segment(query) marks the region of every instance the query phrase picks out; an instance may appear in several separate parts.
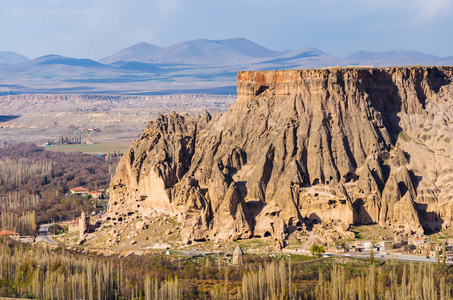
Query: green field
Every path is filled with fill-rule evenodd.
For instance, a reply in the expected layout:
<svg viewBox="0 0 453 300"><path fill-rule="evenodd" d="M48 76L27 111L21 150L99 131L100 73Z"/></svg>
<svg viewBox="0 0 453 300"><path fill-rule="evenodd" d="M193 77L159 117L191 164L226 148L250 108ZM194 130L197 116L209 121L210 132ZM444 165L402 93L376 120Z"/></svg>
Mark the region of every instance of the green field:
<svg viewBox="0 0 453 300"><path fill-rule="evenodd" d="M47 146L44 148L51 151L66 152L64 153L75 152L79 152L91 154L100 154L113 153L114 151L118 152L123 153L128 149L129 145L118 143L99 143L97 144L90 144L62 145Z"/></svg>

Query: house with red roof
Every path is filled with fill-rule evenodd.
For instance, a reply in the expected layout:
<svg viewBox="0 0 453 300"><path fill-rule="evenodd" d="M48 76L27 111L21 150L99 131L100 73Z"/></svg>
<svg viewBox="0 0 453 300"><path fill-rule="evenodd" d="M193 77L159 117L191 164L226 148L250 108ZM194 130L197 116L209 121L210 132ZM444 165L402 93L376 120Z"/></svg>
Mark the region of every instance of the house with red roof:
<svg viewBox="0 0 453 300"><path fill-rule="evenodd" d="M20 235L19 234L19 233L11 231L5 230L1 230L0 232L0 236L6 236L16 239L18 239Z"/></svg>
<svg viewBox="0 0 453 300"><path fill-rule="evenodd" d="M85 195L89 193L89 189L88 189L81 187L75 187L77 188L70 189L71 194L75 194L84 196Z"/></svg>

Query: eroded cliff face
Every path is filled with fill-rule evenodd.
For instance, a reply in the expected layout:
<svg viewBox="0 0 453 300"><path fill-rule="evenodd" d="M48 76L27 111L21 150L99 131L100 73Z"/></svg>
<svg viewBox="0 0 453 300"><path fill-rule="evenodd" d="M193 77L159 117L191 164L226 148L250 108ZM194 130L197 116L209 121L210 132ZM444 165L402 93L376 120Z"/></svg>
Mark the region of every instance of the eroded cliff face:
<svg viewBox="0 0 453 300"><path fill-rule="evenodd" d="M238 74L238 99L225 114L212 117L207 113L201 116L171 114L149 123L140 138L133 143L120 162L110 187L109 220L122 221L132 218L165 215L179 218L183 242L271 236L280 240L298 231L309 230L315 223L332 221L348 224L378 224L394 227L407 234L423 234L423 229L438 230L451 224L453 213L450 191L453 187L452 175L453 101L453 67L399 67L395 68L352 68L242 72Z"/></svg>

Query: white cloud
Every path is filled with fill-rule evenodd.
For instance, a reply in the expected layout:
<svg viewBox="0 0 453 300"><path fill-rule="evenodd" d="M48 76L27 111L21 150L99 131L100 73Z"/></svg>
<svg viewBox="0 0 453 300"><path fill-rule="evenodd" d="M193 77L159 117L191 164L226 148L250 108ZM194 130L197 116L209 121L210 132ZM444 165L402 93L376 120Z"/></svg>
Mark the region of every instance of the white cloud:
<svg viewBox="0 0 453 300"><path fill-rule="evenodd" d="M432 0L426 1L420 0L416 1L419 5L419 14L423 19L428 20L433 20L439 17L449 16L451 17L452 4L452 0Z"/></svg>

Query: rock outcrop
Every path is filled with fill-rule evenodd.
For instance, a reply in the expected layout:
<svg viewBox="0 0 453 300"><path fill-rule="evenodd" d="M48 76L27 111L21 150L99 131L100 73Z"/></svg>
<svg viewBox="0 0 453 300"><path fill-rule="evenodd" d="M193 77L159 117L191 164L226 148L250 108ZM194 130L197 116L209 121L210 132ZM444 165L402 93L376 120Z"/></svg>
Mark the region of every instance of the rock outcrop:
<svg viewBox="0 0 453 300"><path fill-rule="evenodd" d="M271 236L280 242L293 232L310 229L314 224L329 220L340 221L346 224L378 224L402 229L409 234L422 234L424 230L438 230L451 225L453 218L452 200L449 191L453 189L452 172L453 104L452 67L399 67L395 68L338 68L328 69L242 72L238 73L238 99L224 115L211 116L207 113L201 116L170 114L148 124L139 139L135 140L120 162L112 181L108 219L119 222L132 218L166 215L181 221L181 232L184 242Z"/></svg>
<svg viewBox="0 0 453 300"><path fill-rule="evenodd" d="M85 240L85 235L87 232L90 224L89 221L89 216L87 219L85 212L82 212L80 217L79 220L79 237L78 242L79 244L83 244Z"/></svg>

